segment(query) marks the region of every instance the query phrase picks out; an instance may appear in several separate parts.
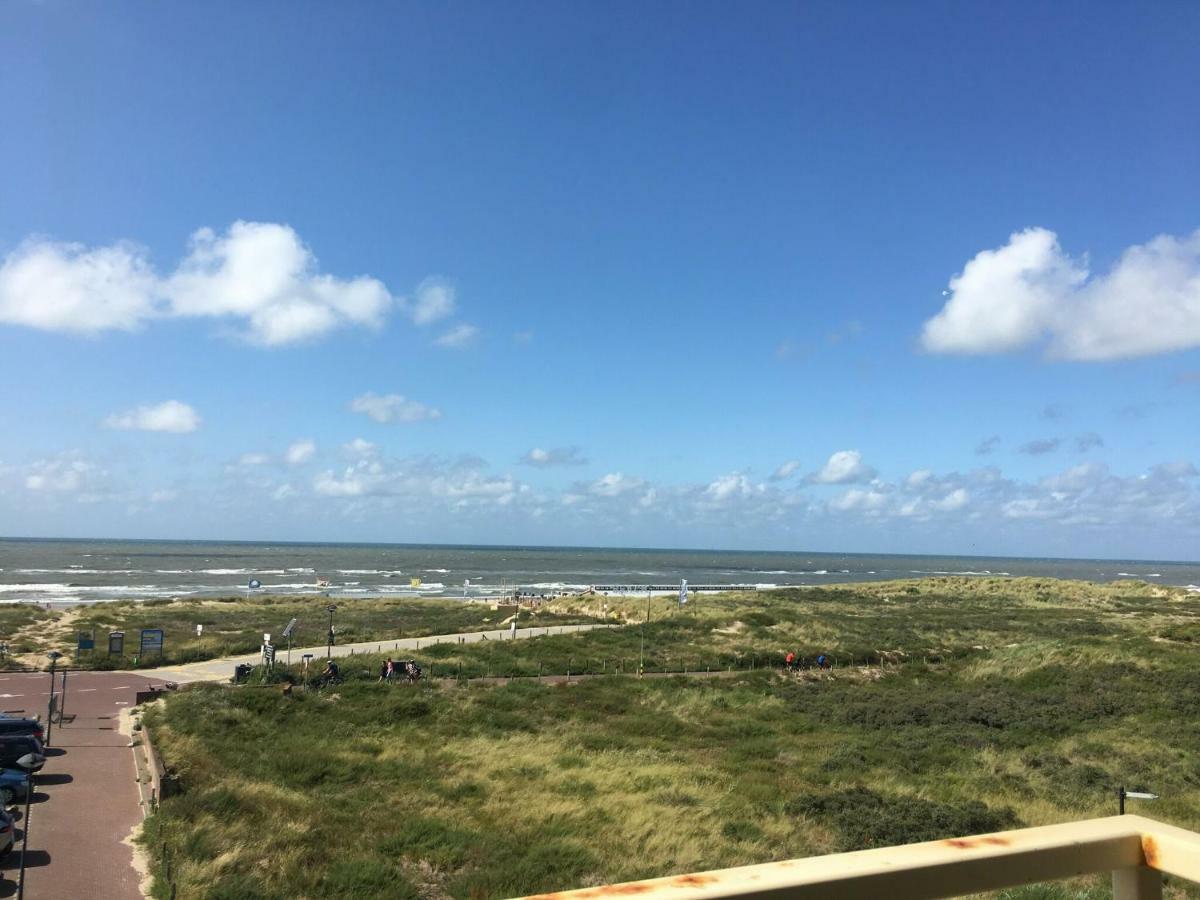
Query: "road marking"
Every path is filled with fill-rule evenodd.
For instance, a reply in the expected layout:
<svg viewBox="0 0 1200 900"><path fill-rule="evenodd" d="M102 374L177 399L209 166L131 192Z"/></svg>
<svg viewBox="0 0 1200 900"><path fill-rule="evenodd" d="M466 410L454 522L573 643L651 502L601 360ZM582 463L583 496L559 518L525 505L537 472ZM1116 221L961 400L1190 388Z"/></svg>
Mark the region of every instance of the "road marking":
<svg viewBox="0 0 1200 900"><path fill-rule="evenodd" d="M131 686L125 685L121 686L119 686L111 688L114 690L122 690L127 689Z"/></svg>
<svg viewBox="0 0 1200 900"><path fill-rule="evenodd" d="M4 693L0 694L0 698L10 698L23 697L23 694L14 694Z"/></svg>
<svg viewBox="0 0 1200 900"><path fill-rule="evenodd" d="M97 690L96 688L80 688L75 690L77 692L93 692Z"/></svg>
<svg viewBox="0 0 1200 900"><path fill-rule="evenodd" d="M129 705L129 701L117 701L116 700L115 705Z"/></svg>

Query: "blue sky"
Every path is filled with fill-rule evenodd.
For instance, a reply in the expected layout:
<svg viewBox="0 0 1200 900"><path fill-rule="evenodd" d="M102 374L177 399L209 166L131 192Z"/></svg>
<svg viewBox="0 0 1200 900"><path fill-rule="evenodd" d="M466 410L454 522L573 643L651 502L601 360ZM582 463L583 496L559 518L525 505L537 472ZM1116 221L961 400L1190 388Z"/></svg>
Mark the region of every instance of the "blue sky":
<svg viewBox="0 0 1200 900"><path fill-rule="evenodd" d="M1197 167L1195 4L716 4L95 4L11 2L0 8L0 172L0 414L0 533L14 535L485 542L1193 558L1200 527L1195 414L1200 393L1200 186Z"/></svg>

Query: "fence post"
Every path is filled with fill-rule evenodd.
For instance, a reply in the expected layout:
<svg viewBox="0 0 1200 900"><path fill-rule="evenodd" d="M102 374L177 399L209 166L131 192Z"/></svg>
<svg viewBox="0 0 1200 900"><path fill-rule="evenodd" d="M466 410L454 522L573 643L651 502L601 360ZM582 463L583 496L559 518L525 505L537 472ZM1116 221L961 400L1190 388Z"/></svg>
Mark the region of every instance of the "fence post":
<svg viewBox="0 0 1200 900"><path fill-rule="evenodd" d="M1113 900L1162 900L1162 877L1159 872L1143 866L1114 870L1112 874Z"/></svg>

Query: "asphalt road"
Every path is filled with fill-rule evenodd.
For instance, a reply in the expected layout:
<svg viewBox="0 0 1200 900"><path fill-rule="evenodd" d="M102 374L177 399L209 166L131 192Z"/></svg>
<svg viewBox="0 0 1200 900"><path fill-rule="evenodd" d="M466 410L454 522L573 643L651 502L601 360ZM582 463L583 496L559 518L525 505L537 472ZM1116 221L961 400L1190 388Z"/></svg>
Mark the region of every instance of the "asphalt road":
<svg viewBox="0 0 1200 900"><path fill-rule="evenodd" d="M26 863L25 897L29 900L64 900L69 897L90 900L142 900L131 848L123 842L141 819L133 756L127 737L118 731L120 710L133 706L136 691L163 680L122 673L69 673L64 711L73 720L52 728L45 767L36 777L30 817L30 840ZM29 715L46 714L50 682L49 673L0 675L0 711ZM4 877L0 897L15 896L20 844L0 864ZM18 815L18 830L25 826Z"/></svg>

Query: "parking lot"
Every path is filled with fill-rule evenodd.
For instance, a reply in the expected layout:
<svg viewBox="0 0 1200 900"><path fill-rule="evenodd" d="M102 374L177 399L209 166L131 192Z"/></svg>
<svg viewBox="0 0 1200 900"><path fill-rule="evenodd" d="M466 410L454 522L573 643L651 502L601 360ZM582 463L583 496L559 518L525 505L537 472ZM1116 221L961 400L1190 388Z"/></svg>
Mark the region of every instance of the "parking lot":
<svg viewBox="0 0 1200 900"><path fill-rule="evenodd" d="M127 737L119 732L119 714L134 704L136 692L162 680L119 673L72 672L68 675L63 725L53 724L44 770L36 776L30 816L30 841L26 859L25 896L31 900L82 898L89 900L141 900L129 836L141 819L134 761ZM12 714L45 717L50 687L49 673L0 674L0 710ZM15 896L20 853L20 835L24 832L23 806L16 811L18 843L0 865L4 877L0 896Z"/></svg>

